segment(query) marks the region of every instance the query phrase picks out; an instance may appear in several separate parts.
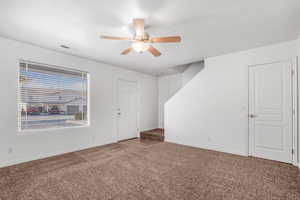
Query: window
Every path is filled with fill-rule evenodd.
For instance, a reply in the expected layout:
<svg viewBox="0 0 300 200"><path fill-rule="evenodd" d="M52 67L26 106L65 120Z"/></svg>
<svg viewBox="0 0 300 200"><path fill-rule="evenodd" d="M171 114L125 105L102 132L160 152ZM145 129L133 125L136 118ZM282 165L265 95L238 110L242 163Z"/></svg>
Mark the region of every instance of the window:
<svg viewBox="0 0 300 200"><path fill-rule="evenodd" d="M39 129L60 128L69 127L88 126L88 80L89 74L85 72L53 66L22 61L19 67L19 98L18 102L19 112L19 118L18 122L19 130L32 130Z"/></svg>

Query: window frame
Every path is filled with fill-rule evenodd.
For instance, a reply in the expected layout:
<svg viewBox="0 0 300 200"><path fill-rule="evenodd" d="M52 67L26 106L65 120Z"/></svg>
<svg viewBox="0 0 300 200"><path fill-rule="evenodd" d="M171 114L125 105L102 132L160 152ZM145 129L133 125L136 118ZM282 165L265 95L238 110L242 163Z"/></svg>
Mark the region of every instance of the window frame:
<svg viewBox="0 0 300 200"><path fill-rule="evenodd" d="M72 129L85 128L90 127L90 72L81 70L75 67L65 67L37 62L30 61L22 59L18 59L17 82L17 97L16 101L17 105L17 129L18 133L22 134L26 133L26 135L37 132L42 132L55 131L65 129ZM86 117L86 124L82 125L75 126L57 127L40 128L34 129L22 129L21 123L21 119L22 115L20 111L21 109L20 105L21 101L21 85L20 81L21 69L21 63L36 65L39 65L43 67L53 68L57 68L58 69L72 72L76 72L85 73L87 82L87 90L86 101L87 103L86 108L87 112Z"/></svg>

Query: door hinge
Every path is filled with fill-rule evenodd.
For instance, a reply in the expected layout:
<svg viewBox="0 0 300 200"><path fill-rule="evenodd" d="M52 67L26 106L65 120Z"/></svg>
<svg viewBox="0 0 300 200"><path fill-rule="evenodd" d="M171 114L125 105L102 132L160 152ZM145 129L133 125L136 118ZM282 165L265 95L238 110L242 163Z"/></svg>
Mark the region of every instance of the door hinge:
<svg viewBox="0 0 300 200"><path fill-rule="evenodd" d="M294 149L292 149L292 154L294 154Z"/></svg>
<svg viewBox="0 0 300 200"><path fill-rule="evenodd" d="M295 110L293 108L292 113L294 116L295 114Z"/></svg>
<svg viewBox="0 0 300 200"><path fill-rule="evenodd" d="M295 73L295 70L293 70L291 71L292 77Z"/></svg>

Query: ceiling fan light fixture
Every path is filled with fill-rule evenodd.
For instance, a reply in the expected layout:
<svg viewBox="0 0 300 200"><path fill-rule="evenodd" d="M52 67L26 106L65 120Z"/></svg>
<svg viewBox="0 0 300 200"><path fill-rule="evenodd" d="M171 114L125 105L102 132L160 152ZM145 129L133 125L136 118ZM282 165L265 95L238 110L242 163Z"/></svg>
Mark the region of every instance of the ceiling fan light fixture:
<svg viewBox="0 0 300 200"><path fill-rule="evenodd" d="M135 42L132 44L132 48L137 52L140 53L147 51L149 48L149 44L142 42Z"/></svg>

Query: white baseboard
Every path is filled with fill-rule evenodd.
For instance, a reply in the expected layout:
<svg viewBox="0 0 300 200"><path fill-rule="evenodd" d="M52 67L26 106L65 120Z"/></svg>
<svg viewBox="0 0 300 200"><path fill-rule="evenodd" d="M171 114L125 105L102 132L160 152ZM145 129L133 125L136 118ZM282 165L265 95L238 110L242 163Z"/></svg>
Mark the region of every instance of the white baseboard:
<svg viewBox="0 0 300 200"><path fill-rule="evenodd" d="M106 144L96 145L89 145L78 147L74 147L73 149L66 151L59 151L46 153L38 154L32 155L34 156L21 157L9 160L0 160L0 168L5 167L32 161L46 158L50 157L74 152L91 148L102 146L109 144L113 144L111 143L104 143Z"/></svg>
<svg viewBox="0 0 300 200"><path fill-rule="evenodd" d="M164 141L168 142L178 144L184 145L192 147L200 148L209 150L218 151L220 152L233 154L243 156L248 156L248 153L244 151L242 151L235 149L225 147L221 147L216 145L210 144L188 144L183 142L173 141L166 138L166 140Z"/></svg>

